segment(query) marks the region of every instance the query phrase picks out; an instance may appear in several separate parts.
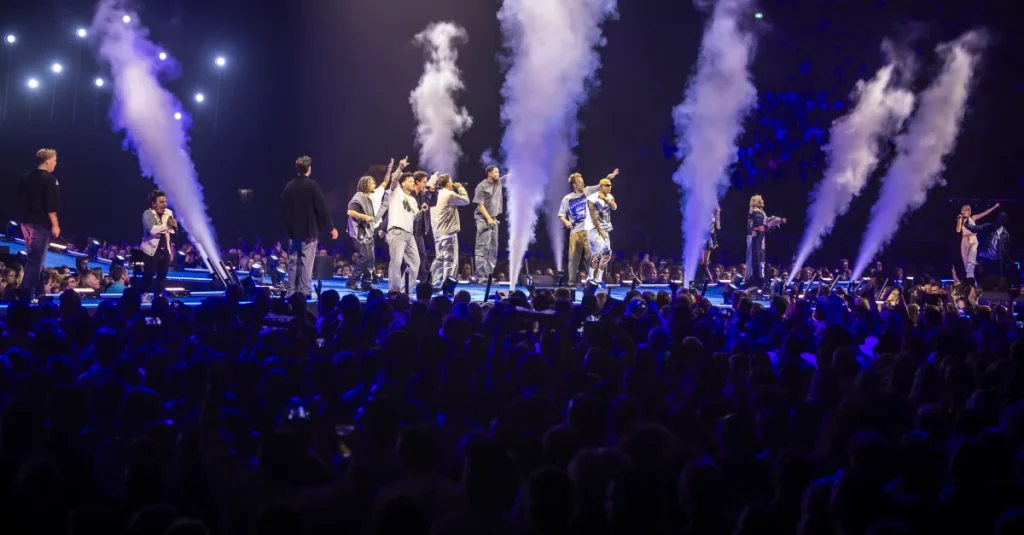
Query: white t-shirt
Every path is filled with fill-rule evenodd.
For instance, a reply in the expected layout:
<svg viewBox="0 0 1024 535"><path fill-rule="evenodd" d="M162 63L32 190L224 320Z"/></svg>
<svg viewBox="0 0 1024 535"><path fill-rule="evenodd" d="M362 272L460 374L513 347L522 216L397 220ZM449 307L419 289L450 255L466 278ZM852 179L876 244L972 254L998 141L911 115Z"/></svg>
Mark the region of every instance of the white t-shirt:
<svg viewBox="0 0 1024 535"><path fill-rule="evenodd" d="M391 192L388 213L389 222L388 229L399 228L412 234L414 226L414 221L419 208L416 198L406 194L400 187Z"/></svg>
<svg viewBox="0 0 1024 535"><path fill-rule="evenodd" d="M597 216L599 224L604 231L608 232L612 230L611 217L611 207L609 203L600 198L600 193L595 193L587 197L588 202L594 204L597 211ZM593 218L589 212L589 205L588 212L585 221L585 229L589 231L595 228ZM609 193L608 198L613 200L614 199Z"/></svg>

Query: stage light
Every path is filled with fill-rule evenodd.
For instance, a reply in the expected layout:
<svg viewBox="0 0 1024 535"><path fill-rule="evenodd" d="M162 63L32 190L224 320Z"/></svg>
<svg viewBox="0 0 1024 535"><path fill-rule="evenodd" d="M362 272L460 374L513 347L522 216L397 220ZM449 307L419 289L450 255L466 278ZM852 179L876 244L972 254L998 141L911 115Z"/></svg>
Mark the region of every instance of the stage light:
<svg viewBox="0 0 1024 535"><path fill-rule="evenodd" d="M221 67L225 67L226 65L226 58L220 56L215 59L215 62L216 66Z"/></svg>
<svg viewBox="0 0 1024 535"><path fill-rule="evenodd" d="M104 86L105 82L102 78L96 78L94 82L96 87L102 88Z"/></svg>
<svg viewBox="0 0 1024 535"><path fill-rule="evenodd" d="M122 17L122 20L125 24L129 24L132 20L132 18L128 15L127 14Z"/></svg>
<svg viewBox="0 0 1024 535"><path fill-rule="evenodd" d="M763 14L759 12L755 14L755 18L758 19L763 19Z"/></svg>
<svg viewBox="0 0 1024 535"><path fill-rule="evenodd" d="M17 40L16 36L12 34L8 34L5 39L6 43L11 44L15 44Z"/></svg>
<svg viewBox="0 0 1024 535"><path fill-rule="evenodd" d="M182 114L180 112L176 112L174 115L175 120L179 120L179 122L182 118Z"/></svg>
<svg viewBox="0 0 1024 535"><path fill-rule="evenodd" d="M61 64L59 63L54 63L51 67L52 72L56 74L58 74L62 72L63 68Z"/></svg>
<svg viewBox="0 0 1024 535"><path fill-rule="evenodd" d="M30 89L36 89L38 88L40 84L38 80L34 78L30 78L27 82L27 87Z"/></svg>
<svg viewBox="0 0 1024 535"><path fill-rule="evenodd" d="M158 54L158 58L162 61L166 60L168 56L166 52L161 52Z"/></svg>
<svg viewBox="0 0 1024 535"><path fill-rule="evenodd" d="M81 28L77 29L76 34L79 38L86 38L88 34L87 30L84 28Z"/></svg>
<svg viewBox="0 0 1024 535"><path fill-rule="evenodd" d="M205 100L205 97L203 93L196 93L195 98L196 102L201 103Z"/></svg>

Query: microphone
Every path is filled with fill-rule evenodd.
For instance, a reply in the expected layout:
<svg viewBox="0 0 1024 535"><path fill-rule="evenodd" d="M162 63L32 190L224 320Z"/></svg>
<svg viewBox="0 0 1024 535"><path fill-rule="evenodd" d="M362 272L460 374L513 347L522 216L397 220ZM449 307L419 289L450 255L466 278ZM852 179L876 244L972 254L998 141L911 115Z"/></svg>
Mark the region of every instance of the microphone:
<svg viewBox="0 0 1024 535"><path fill-rule="evenodd" d="M168 216L169 219L173 219L174 217L172 210L169 208L165 208L165 212ZM175 229L169 227L168 232L170 234L174 234L176 233Z"/></svg>

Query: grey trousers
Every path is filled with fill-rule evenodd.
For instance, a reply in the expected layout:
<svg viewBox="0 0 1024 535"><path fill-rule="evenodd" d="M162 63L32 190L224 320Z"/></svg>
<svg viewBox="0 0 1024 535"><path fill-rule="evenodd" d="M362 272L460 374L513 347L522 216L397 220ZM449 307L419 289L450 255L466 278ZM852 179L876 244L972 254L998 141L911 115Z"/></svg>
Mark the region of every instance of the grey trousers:
<svg viewBox="0 0 1024 535"><path fill-rule="evenodd" d="M475 276L478 282L483 283L494 271L497 259L498 247L498 230L500 225L489 227L484 220L476 219L476 232L475 255L476 261L475 272Z"/></svg>
<svg viewBox="0 0 1024 535"><path fill-rule="evenodd" d="M388 231L387 239L389 247L390 257L388 276L389 291L398 291L405 294L407 286L410 293L415 290L416 278L419 268L420 261L415 236L411 233L399 228L393 228ZM406 266L403 271L403 262Z"/></svg>
<svg viewBox="0 0 1024 535"><path fill-rule="evenodd" d="M290 245L289 254L287 295L291 296L296 292L308 297L312 295L312 274L318 243L316 238L305 240L292 240Z"/></svg>
<svg viewBox="0 0 1024 535"><path fill-rule="evenodd" d="M432 279L433 285L437 286L442 284L447 277L455 278L457 273L458 265L458 234L454 233L449 235L435 238L435 258L431 267Z"/></svg>

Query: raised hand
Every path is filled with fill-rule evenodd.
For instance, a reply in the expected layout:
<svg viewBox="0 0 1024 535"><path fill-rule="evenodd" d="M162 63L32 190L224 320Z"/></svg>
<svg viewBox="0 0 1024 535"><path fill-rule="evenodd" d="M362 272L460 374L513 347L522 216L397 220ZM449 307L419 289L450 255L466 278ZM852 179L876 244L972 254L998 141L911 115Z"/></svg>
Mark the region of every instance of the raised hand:
<svg viewBox="0 0 1024 535"><path fill-rule="evenodd" d="M620 170L616 168L609 176L609 178L614 178L618 176L620 172Z"/></svg>
<svg viewBox="0 0 1024 535"><path fill-rule="evenodd" d="M403 169L409 165L408 156L405 156L399 163L399 169Z"/></svg>

